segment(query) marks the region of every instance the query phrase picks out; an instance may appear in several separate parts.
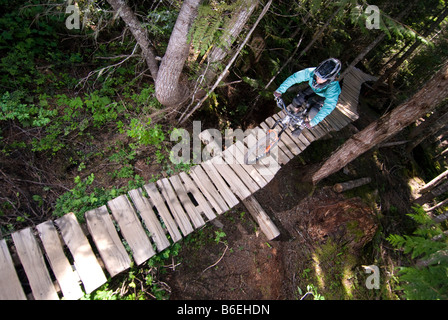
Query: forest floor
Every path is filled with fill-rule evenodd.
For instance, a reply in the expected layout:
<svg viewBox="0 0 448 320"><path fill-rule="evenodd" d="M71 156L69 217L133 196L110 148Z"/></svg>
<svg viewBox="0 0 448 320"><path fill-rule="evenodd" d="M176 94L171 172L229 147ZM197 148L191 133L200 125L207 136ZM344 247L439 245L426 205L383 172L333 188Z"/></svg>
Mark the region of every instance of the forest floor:
<svg viewBox="0 0 448 320"><path fill-rule="evenodd" d="M340 131L313 143L303 152L282 168L268 185L254 194L280 231L280 236L269 242L243 205L238 205L183 240L178 254L172 257L157 280L165 283L172 299L309 299L323 297L327 299L397 299L396 292L391 290L394 280L394 268L402 264L403 255L389 245L385 239L390 233L400 233L410 227L403 217L411 211L411 189L408 181L414 176L415 164L409 157L403 157L404 147L383 148L371 150L350 163L346 168L324 180L316 187L302 182L302 176L314 165L319 163L328 156L356 130L360 130L378 116L361 106L362 113L359 120ZM44 181L55 187L72 185L74 176L81 175L82 180L91 173L95 173L95 182L91 187L125 187L129 179L110 174L114 170L120 170L124 164L108 160L107 155L90 158L82 171L63 158L55 159L56 163L41 163L38 168L36 162L11 157L10 171L15 180L2 180L6 190L15 191L10 186L28 187L29 199L34 194L42 194L40 185L27 183L33 172L51 174ZM144 161L151 155L151 150L143 148L137 151L134 158L125 161L146 182L165 169L160 163ZM96 149L117 153L129 143L129 138L111 131L98 134ZM368 176L373 180L368 185L340 194L333 191L332 186L338 182L353 180ZM377 265L380 269L380 291L366 288L367 275L364 265ZM49 203L53 197L51 188L41 196ZM51 212L42 210L42 220L46 220ZM264 119L267 115L254 111L254 116ZM210 124L203 123L203 130ZM50 172L43 168L54 168Z"/></svg>

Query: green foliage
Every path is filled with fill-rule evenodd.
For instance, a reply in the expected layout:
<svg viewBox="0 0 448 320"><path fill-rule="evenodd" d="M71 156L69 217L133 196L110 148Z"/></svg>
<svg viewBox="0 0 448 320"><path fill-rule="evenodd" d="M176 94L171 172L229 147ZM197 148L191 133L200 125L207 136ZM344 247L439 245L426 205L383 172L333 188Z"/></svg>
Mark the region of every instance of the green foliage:
<svg viewBox="0 0 448 320"><path fill-rule="evenodd" d="M394 247L403 250L404 254L409 254L412 259L418 259L421 261L429 261L427 266L412 265L407 267L400 267L398 275L403 292L406 299L448 299L448 288L446 281L448 274L448 260L443 253L448 251L448 242L446 237L440 224L436 225L427 215L425 211L420 207L414 207L414 213L408 215L420 225L412 235L389 235L387 239Z"/></svg>
<svg viewBox="0 0 448 320"><path fill-rule="evenodd" d="M325 297L322 295L318 293L318 289L312 284L308 284L306 288L307 291L304 295L302 289L299 287L297 287L298 294L302 296L300 300L303 300L308 297L307 296L311 295L313 298L313 300L325 300Z"/></svg>
<svg viewBox="0 0 448 320"><path fill-rule="evenodd" d="M139 119L133 118L131 120L130 127L126 132L128 136L136 139L139 144L146 145L153 145L160 149L161 149L161 144L165 139L165 135L162 129L161 125L150 126L151 122L151 118L148 118L148 121L144 123Z"/></svg>
<svg viewBox="0 0 448 320"><path fill-rule="evenodd" d="M147 19L151 22L143 24L151 35L157 38L164 37L168 37L171 33L175 23L177 16L178 12L175 10L170 10L167 8L162 7L162 8L152 11L147 14Z"/></svg>
<svg viewBox="0 0 448 320"><path fill-rule="evenodd" d="M110 200L118 196L122 190L114 188L108 191L107 191L102 188L93 188L92 192L88 191L93 183L95 178L94 174L90 174L84 181L78 176L74 179L75 187L61 196L57 199L53 213L53 215L60 217L70 212L74 213L80 222L84 222L84 213L89 210L97 208L105 204Z"/></svg>
<svg viewBox="0 0 448 320"><path fill-rule="evenodd" d="M169 299L169 293L164 283L158 280L158 276L166 272L165 266L168 264L168 260L172 261L179 253L181 248L181 244L177 242L149 259L144 265L140 266L132 265L130 269L121 276L105 284L90 294L86 294L82 299L87 300L146 300L150 299L165 300Z"/></svg>
<svg viewBox="0 0 448 320"><path fill-rule="evenodd" d="M241 5L241 1L235 1L228 4L224 1L207 1L200 5L198 12L198 16L195 20L190 36L192 40L192 46L195 51L199 51L200 55L204 55L213 45L221 46L225 43L219 41L223 34L222 30L225 29L225 25L229 19L229 15L233 10Z"/></svg>
<svg viewBox="0 0 448 320"><path fill-rule="evenodd" d="M5 92L0 99L0 121L16 120L24 127L41 127L46 125L51 121L51 117L57 113L52 110L47 110L40 106L23 104L19 101L20 92L16 91L12 96L9 92Z"/></svg>

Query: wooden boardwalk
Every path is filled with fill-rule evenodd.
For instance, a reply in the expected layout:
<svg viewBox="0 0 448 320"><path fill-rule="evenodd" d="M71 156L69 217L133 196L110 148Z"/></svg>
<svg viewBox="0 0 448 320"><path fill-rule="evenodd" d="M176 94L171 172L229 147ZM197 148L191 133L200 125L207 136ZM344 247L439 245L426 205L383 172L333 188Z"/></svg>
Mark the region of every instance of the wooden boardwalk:
<svg viewBox="0 0 448 320"><path fill-rule="evenodd" d="M12 240L0 239L0 300L13 299L79 299L85 293L90 293L105 283L108 279L130 268L132 262L139 265L228 210L268 184L283 165L300 153L314 141L333 131L337 131L358 118L356 110L361 83L375 79L355 68L345 77L337 108L312 130L305 129L299 137L294 137L290 130L286 131L272 156L255 165L245 165L243 159L244 152L256 139L255 135L263 135L265 131L282 113L275 114L265 120L253 134L242 141L238 141L220 154L192 168L189 173L184 172L146 185L142 188L133 190L110 201L105 205L85 213L86 225L80 225L72 212L58 219L44 222L33 228L28 228L12 233Z"/></svg>

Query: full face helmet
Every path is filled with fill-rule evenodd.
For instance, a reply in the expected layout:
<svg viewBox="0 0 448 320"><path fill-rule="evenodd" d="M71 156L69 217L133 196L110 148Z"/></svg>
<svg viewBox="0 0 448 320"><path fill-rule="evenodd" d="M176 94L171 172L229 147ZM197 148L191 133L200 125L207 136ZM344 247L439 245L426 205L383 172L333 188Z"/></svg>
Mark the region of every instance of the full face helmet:
<svg viewBox="0 0 448 320"><path fill-rule="evenodd" d="M321 63L314 71L312 85L314 89L319 89L323 88L333 82L338 75L341 69L341 62L337 59L333 58L329 58ZM318 84L317 77L325 81Z"/></svg>

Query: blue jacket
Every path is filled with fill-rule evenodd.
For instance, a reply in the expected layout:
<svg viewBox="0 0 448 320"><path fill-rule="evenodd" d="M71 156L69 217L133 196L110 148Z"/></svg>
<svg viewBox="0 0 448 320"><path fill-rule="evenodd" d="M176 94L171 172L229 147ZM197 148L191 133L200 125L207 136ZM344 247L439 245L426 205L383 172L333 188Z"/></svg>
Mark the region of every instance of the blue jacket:
<svg viewBox="0 0 448 320"><path fill-rule="evenodd" d="M323 88L317 89L313 88L312 84L314 73L315 68L308 68L297 72L292 75L285 80L276 91L280 93L285 93L288 88L295 84L301 83L307 81L310 86L315 93L320 96L325 98L324 105L317 114L310 122L310 126L315 126L321 121L329 114L333 111L337 104L338 99L341 92L341 89L338 81L333 81L328 85Z"/></svg>

